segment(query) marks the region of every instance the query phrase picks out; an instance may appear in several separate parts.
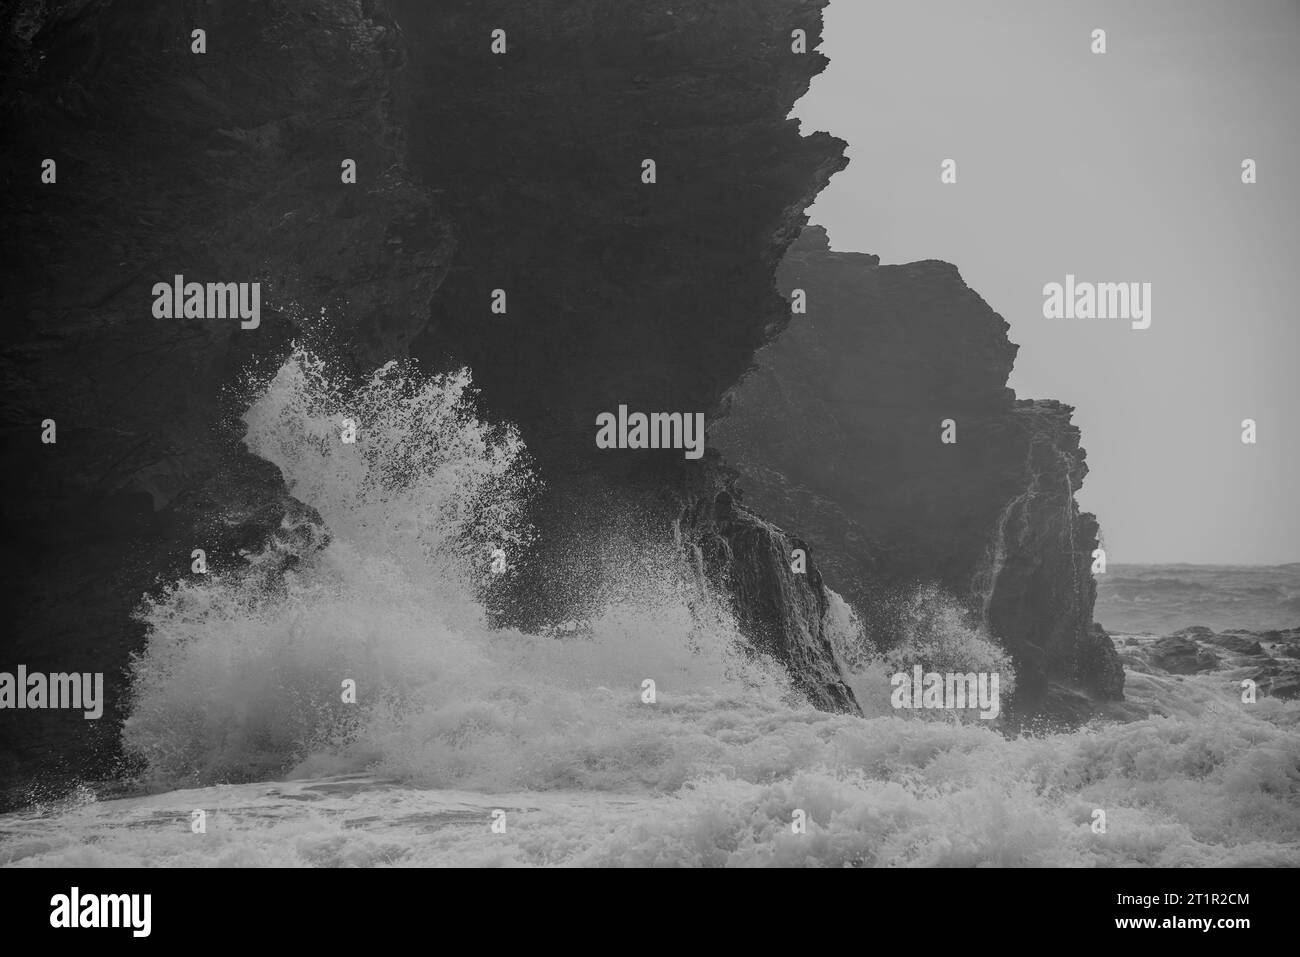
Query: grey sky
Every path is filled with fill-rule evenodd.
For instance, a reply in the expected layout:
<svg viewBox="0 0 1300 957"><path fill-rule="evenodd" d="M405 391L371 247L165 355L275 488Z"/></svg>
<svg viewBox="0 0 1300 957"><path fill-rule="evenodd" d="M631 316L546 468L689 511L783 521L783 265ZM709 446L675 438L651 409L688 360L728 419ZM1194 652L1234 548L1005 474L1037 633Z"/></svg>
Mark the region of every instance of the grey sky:
<svg viewBox="0 0 1300 957"><path fill-rule="evenodd" d="M939 258L957 264L966 282L1007 319L1021 348L1011 383L1021 397L1056 397L1075 406L1092 470L1079 499L1099 516L1110 562L1274 563L1300 560L1300 379L1300 311L1297 294L1300 218L1300 2L1165 0L1072 3L1031 0L909 0L905 3L831 0L822 50L833 61L795 110L805 130L825 129L849 141L850 167L835 177L810 214L829 229L833 248L878 253L886 263ZM1152 328L1134 331L1124 320L1053 320L1042 317L1043 286L1071 273L1082 282L1152 282ZM1258 184L1242 185L1240 163L1247 156L1258 163ZM1249 416L1258 422L1258 444L1242 444L1240 422ZM1092 29L1106 29L1108 53L1094 56L1089 49ZM940 162L957 160L957 184L940 184Z"/></svg>

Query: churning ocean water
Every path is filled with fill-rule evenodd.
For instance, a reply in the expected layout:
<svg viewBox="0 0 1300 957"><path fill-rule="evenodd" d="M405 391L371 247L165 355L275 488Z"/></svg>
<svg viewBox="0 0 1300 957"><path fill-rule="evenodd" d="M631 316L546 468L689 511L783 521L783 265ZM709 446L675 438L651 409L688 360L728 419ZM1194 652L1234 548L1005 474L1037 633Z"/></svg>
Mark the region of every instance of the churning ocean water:
<svg viewBox="0 0 1300 957"><path fill-rule="evenodd" d="M1094 617L1111 631L1163 634L1199 625L1218 631L1241 629L1256 631L1288 629L1300 626L1300 562L1277 566L1135 565L1112 564L1106 574L1097 576L1099 593Z"/></svg>
<svg viewBox="0 0 1300 957"><path fill-rule="evenodd" d="M467 373L427 379L392 363L359 390L336 389L323 365L299 350L246 414L248 447L280 467L294 495L318 509L328 531L283 578L261 572L276 555L253 556L242 573L189 579L140 607L150 638L133 665L133 704L123 743L148 769L127 796L108 799L88 786L67 800L0 817L0 863L19 866L419 866L436 865L1187 866L1300 864L1300 705L1267 698L1244 708L1231 671L1192 675L1130 672L1126 694L1152 717L1041 737L1009 737L983 722L890 710L885 670L867 656L851 679L868 717L824 714L801 703L778 668L740 652L735 628L721 609L703 617L688 577L671 557L638 552L609 574L624 577L617 600L570 638L542 638L488 628L473 585L486 555L524 540L520 504L530 481L518 436L473 417ZM362 424L354 446L337 441L344 412ZM979 646L953 619L947 640ZM344 681L356 682L356 704L341 701ZM1106 811L1106 833L1091 828L1096 808ZM807 833L791 829L797 810L807 815ZM643 680L655 681L655 702L643 701Z"/></svg>

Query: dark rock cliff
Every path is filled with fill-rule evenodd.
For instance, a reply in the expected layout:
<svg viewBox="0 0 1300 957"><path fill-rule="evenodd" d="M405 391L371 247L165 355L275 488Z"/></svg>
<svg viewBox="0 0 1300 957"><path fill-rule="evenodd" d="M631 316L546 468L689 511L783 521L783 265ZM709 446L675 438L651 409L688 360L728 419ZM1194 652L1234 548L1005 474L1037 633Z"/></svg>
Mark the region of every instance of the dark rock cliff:
<svg viewBox="0 0 1300 957"><path fill-rule="evenodd" d="M1079 511L1073 497L1088 471L1069 407L1053 401L1018 401L1006 383L1018 347L1007 339L1007 324L945 263L931 261L883 267L875 256L830 251L825 230L809 227L787 255L777 279L785 295L802 288L808 296L807 315L796 315L782 337L759 352L755 371L728 397L729 413L712 433L714 442L741 473L750 503L766 516L817 543L825 580L855 605L880 645L892 644L894 602L912 585L934 581L965 603L1016 658L1018 704L1027 711L1045 706L1052 682L1074 685L1103 698L1121 695L1124 676L1109 638L1092 630L1095 587L1090 571L1098 530L1094 516ZM941 443L941 423L948 418L956 423L956 444Z"/></svg>
<svg viewBox="0 0 1300 957"><path fill-rule="evenodd" d="M244 450L237 418L249 398L248 375L274 370L298 337L360 371L411 354L430 369L469 364L487 417L517 423L545 485L531 512L540 534L512 586L488 596L497 620L535 628L580 615L600 599L604 541L648 539L678 547L722 594L752 645L776 657L817 707L856 710L826 637L827 581L859 601L876 595L885 622L891 586L925 576L970 594L1031 672L1031 694L1054 677L1114 690L1107 643L1092 638L1087 560L1097 529L1071 501L1086 468L1065 406L1015 402L1004 386L1015 348L951 267L930 263L887 269L810 247L786 257L815 195L845 162L842 142L823 132L802 137L788 113L826 59L790 51L790 31L801 27L816 48L825 0L720 0L626 4L601 0L327 0L312 4L231 0L183 6L161 0L24 0L0 10L3 218L1 267L4 604L10 617L0 670L105 671L108 704L102 722L59 711L0 713L0 775L9 801L117 770L126 658L144 638L131 613L143 593L188 573L191 549L204 548L214 570L318 518L287 494L279 471ZM820 270L811 320L872 314L870 329L843 327L819 347L800 320L779 347L829 352L801 383L769 369L743 388L724 436L745 431L745 397L764 381L787 394L748 453L735 446L748 497L718 455L596 450L595 416L617 410L719 413L756 354L791 318L773 277L784 260L783 290L795 269ZM151 285L180 273L188 280L262 282L261 328L244 331L233 321L153 318ZM959 446L937 446L939 412L959 418ZM857 349L870 357L865 375L832 361ZM788 553L798 545L815 561L793 576ZM491 31L505 29L509 53L490 53ZM340 183L342 160L356 160L357 185ZM58 443L40 443L42 420L57 421ZM207 53L191 53L192 29L207 30ZM44 158L57 160L57 183L40 182ZM495 289L508 295L505 315L490 311ZM657 182L641 182L643 160L657 163ZM846 415L856 404L884 414Z"/></svg>
<svg viewBox="0 0 1300 957"><path fill-rule="evenodd" d="M413 165L423 184L439 194L455 224L458 250L413 353L431 367L460 362L472 368L488 415L516 423L547 482L532 515L541 532L513 591L492 600L501 620L531 628L578 614L599 600L601 578L592 543L639 534L663 535L678 505L661 491L701 485L704 463L683 463L682 452L598 450L594 442L596 417L625 405L633 412L709 412L749 365L754 351L786 322L787 312L771 281L777 264L805 221L803 210L844 161L842 142L822 132L803 137L788 113L826 62L822 55L791 53L791 30L802 27L816 46L824 3L789 0L722 0L693 4L460 2L432 5L412 0L396 3L410 47L421 52L412 69ZM507 55L482 55L493 28L506 29ZM493 290L506 293L506 314L491 312ZM656 163L656 183L642 182L642 162Z"/></svg>
<svg viewBox="0 0 1300 957"><path fill-rule="evenodd" d="M807 674L799 679L822 706L853 708L815 618L825 599L814 570L761 613L747 609L754 590L779 573L780 531L709 511L725 484L714 458L695 464L674 453L595 452L594 416L623 404L649 411L710 412L786 315L771 276L817 191L844 162L841 142L823 133L803 138L787 114L825 58L790 53L790 30L803 27L816 47L822 0L714 0L708 4L576 2L214 2L192 6L113 0L24 1L2 10L3 284L4 600L10 619L0 670L105 671L108 703L102 722L59 711L0 713L0 773L10 799L31 799L33 778L52 786L117 771L124 665L144 637L130 614L144 592L188 573L191 549L203 547L214 570L315 516L287 494L277 470L243 450L237 416L248 399L247 374L276 368L294 338L306 338L360 372L412 352L428 366L471 364L487 416L518 422L548 489L535 510L543 548L525 560L523 585L495 600L500 618L538 627L590 600L591 542L616 525L669 538L674 523L709 556L709 574L727 588L756 642ZM153 319L151 286L180 272L190 281L261 281L262 326L246 332L233 321ZM509 54L490 55L490 31L507 29ZM508 314L492 315L488 296L507 289ZM342 160L357 161L357 185L340 184ZM40 443L42 420L57 421L57 444ZM658 162L658 183L640 182L644 158ZM57 183L40 182L42 160L57 160ZM207 53L191 52L192 29L206 30Z"/></svg>

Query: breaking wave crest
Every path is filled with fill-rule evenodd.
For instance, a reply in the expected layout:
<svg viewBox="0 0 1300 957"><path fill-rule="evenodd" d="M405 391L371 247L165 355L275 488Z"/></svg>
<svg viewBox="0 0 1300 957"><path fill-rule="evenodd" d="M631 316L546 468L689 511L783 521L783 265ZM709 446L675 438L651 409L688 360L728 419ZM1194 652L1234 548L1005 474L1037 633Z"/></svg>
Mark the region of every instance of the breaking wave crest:
<svg viewBox="0 0 1300 957"><path fill-rule="evenodd" d="M567 639L541 638L489 629L475 595L498 550L503 566L528 537L521 507L532 485L522 445L513 430L489 428L473 416L468 372L424 379L392 363L356 390L339 386L320 361L298 350L246 415L248 448L281 467L290 492L320 511L328 543L308 549L281 579L248 571L186 580L140 610L149 632L147 649L133 661L134 707L124 729L125 745L146 761L152 784L170 787L366 769L423 785L490 788L677 786L717 749L678 741L662 725L701 695L765 694L775 708L791 696L785 677L767 661L746 659L727 616L716 609L702 629L700 604L671 555L642 554L617 590L622 599ZM644 680L655 681L656 704L642 702ZM346 419L355 424L355 443L340 440ZM344 702L345 682L355 682L356 704Z"/></svg>

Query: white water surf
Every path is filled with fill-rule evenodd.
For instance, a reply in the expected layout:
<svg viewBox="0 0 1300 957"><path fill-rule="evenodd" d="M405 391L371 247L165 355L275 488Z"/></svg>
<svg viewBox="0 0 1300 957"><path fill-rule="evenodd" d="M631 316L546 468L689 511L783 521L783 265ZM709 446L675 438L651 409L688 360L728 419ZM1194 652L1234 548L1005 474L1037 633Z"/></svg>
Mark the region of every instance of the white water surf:
<svg viewBox="0 0 1300 957"><path fill-rule="evenodd" d="M883 663L866 662L852 681L869 717L823 714L801 703L778 667L744 654L724 614L702 627L672 556L629 555L615 601L576 638L551 639L489 629L472 594L494 548L508 552L527 536L518 508L530 482L518 437L476 421L467 402L468 375L425 380L394 364L359 392L336 389L323 366L299 351L247 413L249 448L280 466L294 495L318 509L330 536L279 583L259 573L190 579L142 609L150 640L134 666L135 700L123 741L149 768L133 797L97 800L87 788L70 800L0 817L0 863L21 866L253 866L608 865L705 866L1183 866L1300 865L1300 706L1267 699L1244 707L1229 672L1185 677L1129 673L1128 696L1161 716L1037 738L1009 739L986 726L891 712ZM360 425L355 446L339 442L340 421L350 414ZM344 680L356 681L357 704L340 700ZM641 698L647 677L657 685L654 704ZM1092 829L1096 809L1106 811L1106 833ZM807 833L791 829L797 810L806 812ZM190 827L196 810L204 810L205 834Z"/></svg>

